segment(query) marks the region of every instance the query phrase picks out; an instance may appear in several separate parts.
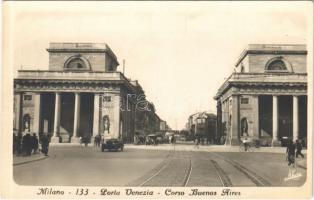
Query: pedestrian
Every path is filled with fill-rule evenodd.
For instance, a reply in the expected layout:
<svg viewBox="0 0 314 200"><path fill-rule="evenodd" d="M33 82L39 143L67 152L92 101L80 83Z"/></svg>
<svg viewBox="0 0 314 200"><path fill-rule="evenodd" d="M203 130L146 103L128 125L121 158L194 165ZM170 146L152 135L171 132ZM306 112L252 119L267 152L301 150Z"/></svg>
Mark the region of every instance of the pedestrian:
<svg viewBox="0 0 314 200"><path fill-rule="evenodd" d="M296 140L296 157L297 159L299 154L303 159L304 157L305 156L301 153L302 149L302 145L300 141L298 140Z"/></svg>
<svg viewBox="0 0 314 200"><path fill-rule="evenodd" d="M27 134L23 136L22 141L22 148L26 156L30 156L31 155L32 147L32 141L31 136L28 132Z"/></svg>
<svg viewBox="0 0 314 200"><path fill-rule="evenodd" d="M49 139L47 135L45 134L44 133L41 139L42 151L43 154L45 154L45 156L48 156L49 144Z"/></svg>
<svg viewBox="0 0 314 200"><path fill-rule="evenodd" d="M171 142L174 146L176 142L175 136L172 136L171 141Z"/></svg>
<svg viewBox="0 0 314 200"><path fill-rule="evenodd" d="M33 154L37 153L38 147L38 139L35 133L33 133L32 140L32 146Z"/></svg>
<svg viewBox="0 0 314 200"><path fill-rule="evenodd" d="M250 143L249 145L250 141L248 137L248 135L245 131L245 133L243 133L242 143L243 143L245 151L248 151L249 146L250 148Z"/></svg>
<svg viewBox="0 0 314 200"><path fill-rule="evenodd" d="M94 146L99 147L100 145L100 136L98 135L96 135L94 139Z"/></svg>
<svg viewBox="0 0 314 200"><path fill-rule="evenodd" d="M85 136L83 138L83 142L86 148L88 145L89 141L89 137Z"/></svg>
<svg viewBox="0 0 314 200"><path fill-rule="evenodd" d="M20 133L18 133L17 138L16 144L17 154L18 156L21 155L22 151L22 134Z"/></svg>
<svg viewBox="0 0 314 200"><path fill-rule="evenodd" d="M195 139L195 143L194 147L195 149L199 149L200 139L200 138L198 135Z"/></svg>
<svg viewBox="0 0 314 200"><path fill-rule="evenodd" d="M287 154L288 166L292 165L290 164L294 165L295 161L295 152L296 146L291 139L289 139L287 144L287 148L286 153Z"/></svg>

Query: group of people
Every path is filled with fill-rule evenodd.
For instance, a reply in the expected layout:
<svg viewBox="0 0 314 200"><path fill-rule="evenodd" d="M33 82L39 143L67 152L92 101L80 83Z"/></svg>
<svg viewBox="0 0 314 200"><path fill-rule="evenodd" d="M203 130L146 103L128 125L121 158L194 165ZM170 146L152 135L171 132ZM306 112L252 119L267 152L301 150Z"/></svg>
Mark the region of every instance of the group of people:
<svg viewBox="0 0 314 200"><path fill-rule="evenodd" d="M300 156L303 158L304 158L304 156L301 151L302 151L302 147L303 148L301 143L300 140L296 140L294 143L293 140L289 140L287 146L287 151L286 149L287 156L288 166L296 164L295 163L295 158L299 158L297 157Z"/></svg>
<svg viewBox="0 0 314 200"><path fill-rule="evenodd" d="M41 152L42 151L47 157L48 153L48 149L50 140L48 136L45 134L42 135L39 140L36 134L34 132L32 136L30 133L26 133L23 137L22 134L14 134L13 137L13 153L17 155L21 155L30 156L30 155L38 153L39 145L40 142L42 146Z"/></svg>

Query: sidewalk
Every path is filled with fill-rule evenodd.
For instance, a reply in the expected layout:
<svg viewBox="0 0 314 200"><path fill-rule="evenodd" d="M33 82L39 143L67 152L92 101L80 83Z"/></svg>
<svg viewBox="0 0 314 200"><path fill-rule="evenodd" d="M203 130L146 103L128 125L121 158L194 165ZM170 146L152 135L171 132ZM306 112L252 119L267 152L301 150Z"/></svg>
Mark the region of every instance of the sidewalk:
<svg viewBox="0 0 314 200"><path fill-rule="evenodd" d="M44 154L38 153L37 154L33 154L30 156L18 156L14 155L13 158L13 164L14 166L28 163L37 161L45 159L49 157L50 156L45 156Z"/></svg>
<svg viewBox="0 0 314 200"><path fill-rule="evenodd" d="M125 148L128 149L135 149L164 150L173 150L175 147L175 150L182 151L192 151L213 152L239 152L239 146L235 146L215 145L199 145L199 148L194 148L194 145L186 144L177 144L174 146L171 144L160 144L155 146L153 145L143 145L125 144ZM254 148L253 152L273 153L286 153L286 148L284 147L261 147L259 148ZM306 150L301 151L305 154L306 154Z"/></svg>

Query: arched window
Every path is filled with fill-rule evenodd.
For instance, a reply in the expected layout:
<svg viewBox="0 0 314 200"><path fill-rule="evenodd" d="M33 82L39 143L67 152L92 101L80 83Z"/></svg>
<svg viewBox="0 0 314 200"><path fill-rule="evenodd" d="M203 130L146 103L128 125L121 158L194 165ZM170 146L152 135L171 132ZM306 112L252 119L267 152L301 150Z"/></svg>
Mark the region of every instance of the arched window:
<svg viewBox="0 0 314 200"><path fill-rule="evenodd" d="M67 70L91 70L91 67L89 61L81 55L79 54L77 55L75 55L68 58L64 64L64 69Z"/></svg>
<svg viewBox="0 0 314 200"><path fill-rule="evenodd" d="M267 70L287 70L285 63L281 60L275 60L271 62L268 66Z"/></svg>
<svg viewBox="0 0 314 200"><path fill-rule="evenodd" d="M73 59L69 62L67 63L66 68L69 69L85 69L86 67L86 66L83 60L79 58L74 58L76 59Z"/></svg>
<svg viewBox="0 0 314 200"><path fill-rule="evenodd" d="M247 117L246 119L245 117L241 119L241 136L245 135L244 134L248 135L248 126Z"/></svg>

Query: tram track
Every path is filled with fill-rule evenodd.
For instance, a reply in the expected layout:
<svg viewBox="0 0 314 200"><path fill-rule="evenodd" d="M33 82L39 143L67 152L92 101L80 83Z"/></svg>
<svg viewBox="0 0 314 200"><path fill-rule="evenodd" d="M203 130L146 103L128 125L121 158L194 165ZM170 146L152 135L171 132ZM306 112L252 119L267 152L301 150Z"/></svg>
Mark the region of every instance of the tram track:
<svg viewBox="0 0 314 200"><path fill-rule="evenodd" d="M160 186L158 185L160 184L160 180L163 180L167 182L167 184L165 184L159 185L163 186L168 184L168 186L175 186L186 187L188 184L192 171L192 164L191 157L190 155L186 155L187 152L174 152L172 156L165 162L163 164L155 173L151 175L139 184L138 185L139 187L152 186ZM188 163L187 166L182 164L185 164Z"/></svg>
<svg viewBox="0 0 314 200"><path fill-rule="evenodd" d="M232 187L233 185L230 179L226 173L219 165L215 160L210 160L214 167L218 177L223 187Z"/></svg>
<svg viewBox="0 0 314 200"><path fill-rule="evenodd" d="M189 158L189 170L187 175L184 181L183 187L186 187L187 186L191 176L192 170L192 161L190 155Z"/></svg>
<svg viewBox="0 0 314 200"><path fill-rule="evenodd" d="M226 162L233 166L233 167L239 171L246 177L251 181L257 186L262 187L270 187L271 185L271 183L267 180L261 176L259 175L254 171L233 160L225 158L225 157L220 155L216 153L213 154L222 159Z"/></svg>
<svg viewBox="0 0 314 200"><path fill-rule="evenodd" d="M162 162L156 167L145 175L141 177L136 181L131 184L127 186L150 187L162 187L166 186L171 187L188 187L190 184L195 183L195 180L193 171L192 152L182 151L177 151L171 150L168 154L163 162ZM212 153L217 159L212 158L207 160L212 165L211 169L214 170L217 178L218 179L217 184L221 183L221 187L231 187L235 186L229 176L218 161L220 160L231 166L239 173L244 175L244 177L254 185L258 187L270 187L271 183L263 177L258 174L255 170L251 169L236 161L216 153ZM195 172L199 174L197 168ZM191 183L189 184L191 177L192 177Z"/></svg>

